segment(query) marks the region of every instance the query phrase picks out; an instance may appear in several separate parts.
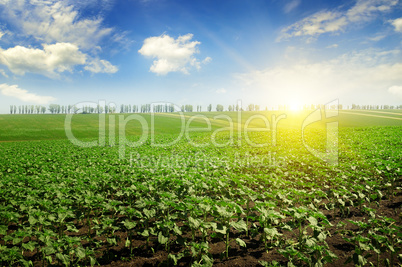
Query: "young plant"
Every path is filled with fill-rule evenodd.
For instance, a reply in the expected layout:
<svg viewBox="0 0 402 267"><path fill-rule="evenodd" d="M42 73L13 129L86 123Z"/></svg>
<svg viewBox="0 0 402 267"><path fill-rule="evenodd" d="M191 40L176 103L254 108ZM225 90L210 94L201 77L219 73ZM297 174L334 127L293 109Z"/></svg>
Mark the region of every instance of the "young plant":
<svg viewBox="0 0 402 267"><path fill-rule="evenodd" d="M238 231L247 231L247 225L243 220L233 221L232 220L235 214L235 207L230 203L226 206L216 206L216 210L217 216L220 220L214 227L215 227L214 231L219 234L220 234L224 237L225 247L225 257L228 258L229 256L229 248L231 239L230 238L230 228L232 227ZM245 247L246 243L242 240L240 238L236 238L236 241L240 246Z"/></svg>
<svg viewBox="0 0 402 267"><path fill-rule="evenodd" d="M279 238L282 234L279 233L276 228L275 228L284 217L283 215L276 211L272 208L267 208L266 203L259 203L257 209L260 213L258 220L262 229L262 238L266 251L280 245L280 238Z"/></svg>
<svg viewBox="0 0 402 267"><path fill-rule="evenodd" d="M369 241L371 240L365 237L364 237L359 234L350 238L343 238L347 241L351 243L355 246L354 253L345 261L345 265L353 261L354 265L358 267L359 267L363 266L368 263L367 259L372 256L372 255L368 253L366 254L364 253L370 250Z"/></svg>

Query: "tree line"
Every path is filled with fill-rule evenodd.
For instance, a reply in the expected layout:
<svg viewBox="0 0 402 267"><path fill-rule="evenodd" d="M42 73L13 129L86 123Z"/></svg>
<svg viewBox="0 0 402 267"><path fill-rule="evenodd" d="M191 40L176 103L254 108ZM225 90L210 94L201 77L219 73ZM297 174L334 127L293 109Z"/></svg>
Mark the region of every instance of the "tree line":
<svg viewBox="0 0 402 267"><path fill-rule="evenodd" d="M42 105L10 105L10 114L44 114L48 111L52 114L75 114L79 113L83 114L104 113L116 113L116 108L114 105L96 106L84 106L79 108L75 105L65 105L51 104L47 107ZM120 107L119 113L148 113L152 112L159 113L167 113L180 111L183 112L193 112L194 110L193 105L182 105L179 110L175 109L175 105L166 103L167 104L150 105L152 104L136 105L127 105L121 104ZM341 105L333 105L328 108L333 109L341 109L369 110L392 109L402 109L402 105L359 105L353 104L345 107ZM244 109L237 104L235 105L229 105L225 111L259 111L262 110L260 105L252 104L247 105L245 109ZM218 103L214 109L211 103L207 107L208 112L216 111L221 112L225 110L224 106ZM324 107L324 105L316 105L312 104L300 107L304 110L313 110ZM274 108L272 106L270 110L290 110L290 105L279 105ZM196 109L197 113L202 111L202 106L197 104ZM265 110L269 110L267 106L265 106Z"/></svg>

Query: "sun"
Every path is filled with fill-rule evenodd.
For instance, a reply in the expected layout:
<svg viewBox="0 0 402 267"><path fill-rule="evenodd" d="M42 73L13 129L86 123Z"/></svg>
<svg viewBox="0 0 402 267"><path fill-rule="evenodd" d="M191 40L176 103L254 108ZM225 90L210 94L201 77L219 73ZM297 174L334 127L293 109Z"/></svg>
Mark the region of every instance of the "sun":
<svg viewBox="0 0 402 267"><path fill-rule="evenodd" d="M295 112L300 111L302 109L302 105L297 101L291 101L289 104L289 110Z"/></svg>

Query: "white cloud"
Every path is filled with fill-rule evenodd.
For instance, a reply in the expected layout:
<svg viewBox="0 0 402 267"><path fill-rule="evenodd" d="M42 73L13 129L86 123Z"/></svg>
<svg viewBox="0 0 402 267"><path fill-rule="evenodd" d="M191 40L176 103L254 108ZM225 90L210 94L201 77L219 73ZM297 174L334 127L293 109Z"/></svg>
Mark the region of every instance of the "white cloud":
<svg viewBox="0 0 402 267"><path fill-rule="evenodd" d="M293 63L237 75L237 77L245 83L246 88L252 88L248 90L258 90L259 97L278 103L286 103L292 100L296 100L302 103L318 103L322 101L329 101L338 98L342 101L350 100L356 103L388 101L386 90L396 84L402 84L402 63L395 61L395 55L400 53L400 51L383 51L370 49L370 50L363 51L346 54L332 60L319 62L306 62L296 61ZM393 88L392 92L399 92L400 89Z"/></svg>
<svg viewBox="0 0 402 267"><path fill-rule="evenodd" d="M393 26L395 27L395 31L400 32L402 33L402 18L397 18L399 19L392 20L390 21Z"/></svg>
<svg viewBox="0 0 402 267"><path fill-rule="evenodd" d="M188 34L181 36L175 39L165 34L157 37L150 37L144 40L144 43L142 47L138 52L145 56L154 58L153 64L149 70L153 72L162 75L164 75L170 72L175 72L179 71L184 73L188 73L189 65L200 69L200 64L194 56L198 51L196 46L201 43L197 41L190 41L194 35Z"/></svg>
<svg viewBox="0 0 402 267"><path fill-rule="evenodd" d="M17 98L18 99L25 102L39 104L47 104L51 102L57 100L53 97L49 96L41 96L31 93L30 94L27 90L21 89L16 85L0 84L0 90L3 95Z"/></svg>
<svg viewBox="0 0 402 267"><path fill-rule="evenodd" d="M336 44L333 44L326 47L327 48L336 48L340 45Z"/></svg>
<svg viewBox="0 0 402 267"><path fill-rule="evenodd" d="M25 47L20 45L4 50L0 48L0 64L6 65L13 73L21 75L29 72L42 74L52 78L59 77L59 73L66 71L72 71L75 65L81 65L88 64L85 69L94 73L114 73L119 70L108 61L100 59L98 55L102 50L100 43L107 36L114 42L128 44L126 36L118 33L112 28L104 27L102 12L109 9L115 0L92 0L86 1L64 0L0 0L0 15L8 24L13 26L14 30L13 38L20 43L17 38L22 38L22 42L28 42L33 46ZM96 16L84 16L86 9L99 11ZM39 42L43 44L43 49L38 49ZM0 31L0 38L5 33Z"/></svg>
<svg viewBox="0 0 402 267"><path fill-rule="evenodd" d="M289 13L300 5L301 1L302 0L293 0L291 1L284 6L284 11L285 13Z"/></svg>
<svg viewBox="0 0 402 267"><path fill-rule="evenodd" d="M94 73L116 73L118 70L118 68L109 62L105 60L103 60L95 59L86 66L85 65L84 69Z"/></svg>
<svg viewBox="0 0 402 267"><path fill-rule="evenodd" d="M4 36L4 32L0 31L0 39Z"/></svg>
<svg viewBox="0 0 402 267"><path fill-rule="evenodd" d="M224 94L228 91L225 90L227 89L221 88L215 91L217 92L215 93L220 94Z"/></svg>
<svg viewBox="0 0 402 267"><path fill-rule="evenodd" d="M358 0L355 6L354 6L347 11L346 16L350 22L357 22L368 21L370 20L380 13L388 11L394 6L398 3L398 0Z"/></svg>
<svg viewBox="0 0 402 267"><path fill-rule="evenodd" d="M8 78L8 76L4 70L2 69L0 69L0 74L4 76L6 78Z"/></svg>
<svg viewBox="0 0 402 267"><path fill-rule="evenodd" d="M203 60L203 64L207 64L211 62L212 60L212 58L211 57L207 57Z"/></svg>
<svg viewBox="0 0 402 267"><path fill-rule="evenodd" d="M73 43L77 45L81 48L87 49L95 47L102 38L110 34L114 30L111 28L102 27L102 17L90 18L82 18L79 13L73 5L69 4L70 1L58 1L54 0L48 1L30 0L6 1L2 0L0 4L5 6L2 16L7 18L9 22L21 30L26 35L32 36L41 42L49 43L60 42L64 42Z"/></svg>
<svg viewBox="0 0 402 267"><path fill-rule="evenodd" d="M385 38L387 36L385 35L378 35L370 38L367 38L371 41L372 41L376 42L381 40Z"/></svg>
<svg viewBox="0 0 402 267"><path fill-rule="evenodd" d="M332 33L342 31L349 25L352 24L360 23L372 20L380 14L389 10L398 3L398 0L358 0L355 5L346 11L341 11L337 10L327 11L327 10L318 12L299 21L282 30L281 34L278 38L277 41L297 36L312 36L314 37L324 33Z"/></svg>
<svg viewBox="0 0 402 267"><path fill-rule="evenodd" d="M392 94L397 96L398 97L402 99L402 86L391 86L388 90L388 92Z"/></svg>
<svg viewBox="0 0 402 267"><path fill-rule="evenodd" d="M57 44L50 45L44 44L42 49L28 48L21 46L17 46L4 50L0 48L0 63L6 65L14 74L23 75L28 72L43 74L49 77L58 77L57 72L71 71L75 65L80 65L85 64L87 56L79 51L77 45L69 43L55 43Z"/></svg>

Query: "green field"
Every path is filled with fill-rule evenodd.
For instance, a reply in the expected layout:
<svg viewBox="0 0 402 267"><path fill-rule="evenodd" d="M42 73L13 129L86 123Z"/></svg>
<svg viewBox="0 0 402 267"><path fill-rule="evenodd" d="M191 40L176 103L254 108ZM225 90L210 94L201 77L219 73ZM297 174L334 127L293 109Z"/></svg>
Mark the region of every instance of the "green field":
<svg viewBox="0 0 402 267"><path fill-rule="evenodd" d="M309 125L302 131L303 121L311 112L287 112L285 119L282 112L242 112L241 117L235 112L183 113L165 113L155 114L153 130L151 114L139 114L147 125L142 143L138 142L145 128L138 120L130 121L120 129L119 122L133 114L113 114L105 116L105 126L99 127L99 115L73 115L71 126L75 138L84 142L97 141L93 147L79 147L68 140L65 133L65 115L0 115L0 172L0 266L213 266L401 266L402 262L402 172L402 112L398 110L382 111L349 111L340 111L338 117L325 119ZM337 138L328 134L326 125L336 121L339 127ZM335 162L319 156L327 153L337 156ZM269 131L254 131L266 127L269 122ZM98 137L104 127L105 139ZM188 132L182 130L182 118Z"/></svg>
<svg viewBox="0 0 402 267"><path fill-rule="evenodd" d="M65 126L66 114L56 114L38 115L32 114L30 115L0 115L0 141L48 140L61 139L66 139ZM385 110L377 111L349 110L340 112L337 119L340 127L402 126L402 110ZM278 118L281 114L286 114L286 119L279 120L277 125L281 128L287 128L300 129L303 121L311 111L296 112L272 111L263 111L259 112L241 112L241 126L252 116L258 114L267 118L272 124L272 114ZM223 118L214 119L215 116L224 115L230 117L234 124L234 130L238 129L239 116L237 112L226 112L222 113L214 112L205 112L201 113L182 113L187 123L189 118L193 116L199 116L191 122L190 126L194 128L203 128L208 125L202 117L206 117L211 121L211 130L229 126L228 120ZM77 138L97 138L99 135L99 114L78 114L71 117L73 135ZM154 125L156 134L179 134L181 130L182 116L180 113L156 113ZM143 129L137 121L130 121L125 127L127 135L141 135ZM109 115L105 115L105 125L106 135L109 135L109 128L110 118L113 117L115 121L115 133L118 134L119 130L119 123L121 114L113 114ZM261 119L256 118L250 121L250 127L266 127L264 123ZM151 114L137 114L145 119L150 129L151 126ZM315 123L311 127L321 127L325 124L319 123ZM125 118L130 114L124 114Z"/></svg>

